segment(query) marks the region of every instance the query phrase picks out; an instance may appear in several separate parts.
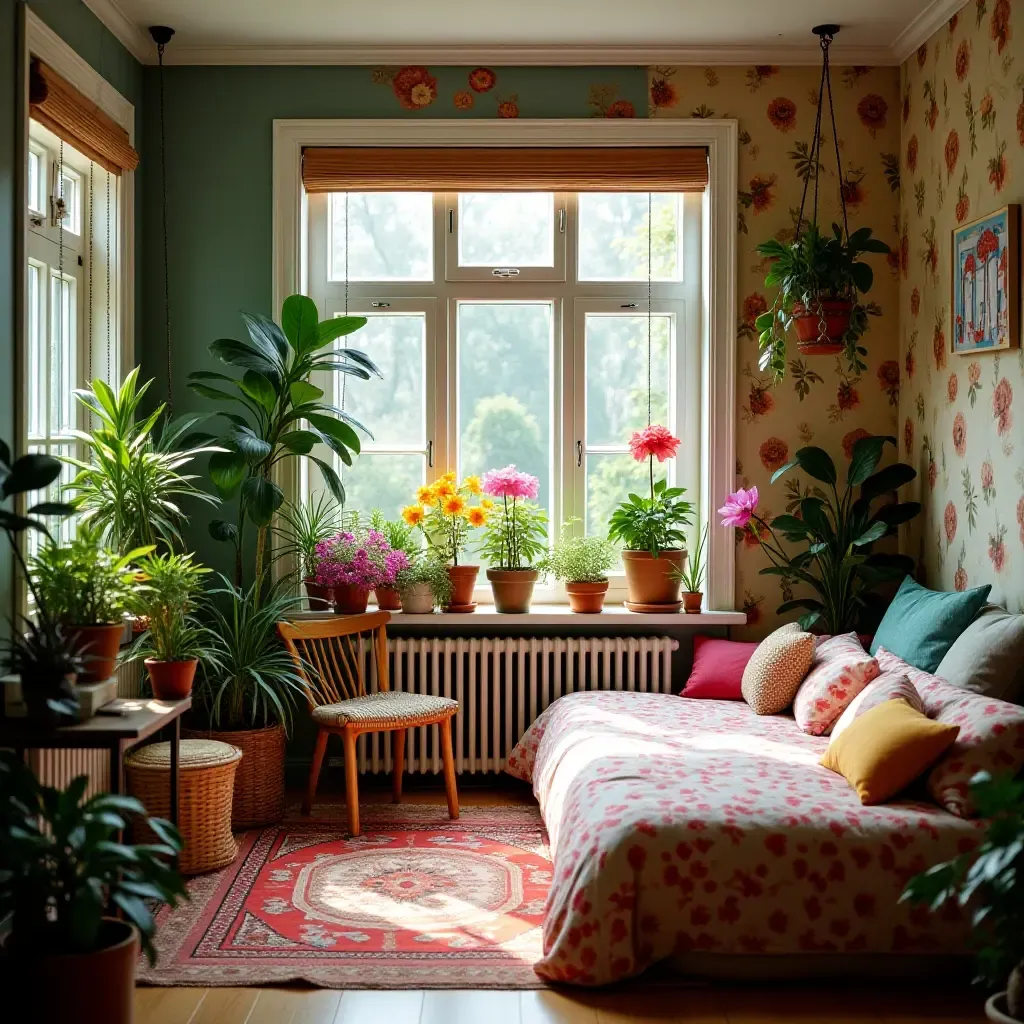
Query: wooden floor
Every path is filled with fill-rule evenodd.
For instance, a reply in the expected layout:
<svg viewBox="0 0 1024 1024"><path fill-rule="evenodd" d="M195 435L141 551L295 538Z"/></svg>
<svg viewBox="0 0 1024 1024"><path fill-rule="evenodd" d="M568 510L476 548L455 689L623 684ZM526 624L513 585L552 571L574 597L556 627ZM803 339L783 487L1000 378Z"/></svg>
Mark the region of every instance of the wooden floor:
<svg viewBox="0 0 1024 1024"><path fill-rule="evenodd" d="M136 1024L638 1024L643 1021L670 1024L984 1024L983 995L963 987L952 989L914 983L865 983L828 985L818 982L780 986L719 984L713 987L656 987L633 983L628 988L602 992L574 991L338 991L303 988L139 988L136 992ZM462 786L459 800L466 806L530 802L526 787L485 790ZM404 799L411 803L444 803L443 791L410 788ZM365 803L390 800L390 793L366 791L361 798ZM321 798L329 801L341 798L326 788Z"/></svg>

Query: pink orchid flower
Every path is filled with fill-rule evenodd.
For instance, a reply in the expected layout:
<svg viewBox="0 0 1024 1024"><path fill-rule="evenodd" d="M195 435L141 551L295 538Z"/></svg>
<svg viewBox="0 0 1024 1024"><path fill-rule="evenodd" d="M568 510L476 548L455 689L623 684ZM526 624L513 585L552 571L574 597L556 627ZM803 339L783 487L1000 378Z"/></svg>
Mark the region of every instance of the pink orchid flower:
<svg viewBox="0 0 1024 1024"><path fill-rule="evenodd" d="M729 495L724 505L717 510L722 516L721 522L723 526L730 527L745 528L756 510L759 499L757 487L753 486L748 490L741 488L734 493Z"/></svg>

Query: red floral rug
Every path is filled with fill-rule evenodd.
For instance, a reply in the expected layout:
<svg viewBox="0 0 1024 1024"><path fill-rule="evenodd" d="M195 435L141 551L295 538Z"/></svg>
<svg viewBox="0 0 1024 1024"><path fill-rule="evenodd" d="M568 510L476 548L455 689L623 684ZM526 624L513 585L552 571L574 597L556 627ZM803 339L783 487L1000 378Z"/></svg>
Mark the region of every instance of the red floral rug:
<svg viewBox="0 0 1024 1024"><path fill-rule="evenodd" d="M531 968L541 953L541 924L552 872L546 834L536 807L465 808L459 821L450 821L443 806L363 806L363 836L348 839L337 808L318 808L316 820L301 820L243 834L238 858L228 869L190 881L191 901L172 911L165 907L158 917L156 968L141 961L137 980L154 985L261 985L299 980L330 988L499 988L516 989L544 987Z"/></svg>

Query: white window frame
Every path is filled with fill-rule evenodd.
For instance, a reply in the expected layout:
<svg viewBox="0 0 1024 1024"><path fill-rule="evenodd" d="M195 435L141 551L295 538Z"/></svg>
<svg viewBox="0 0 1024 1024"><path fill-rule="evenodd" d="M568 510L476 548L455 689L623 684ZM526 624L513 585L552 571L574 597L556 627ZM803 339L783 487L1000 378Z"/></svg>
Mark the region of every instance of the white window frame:
<svg viewBox="0 0 1024 1024"><path fill-rule="evenodd" d="M308 290L306 219L307 198L301 185L301 154L304 146L496 146L519 147L550 146L703 146L709 155L709 185L702 198L701 276L703 299L699 313L700 399L688 415L699 418L699 435L714 440L702 446L698 484L693 490L702 523L713 524L714 509L735 482L736 351L734 338L736 301L736 217L738 126L736 120L642 120L614 122L580 120L478 121L437 120L426 123L385 120L288 120L274 120L273 227L273 301L276 309L290 293ZM708 549L707 608L731 611L735 606L735 550L730 531L709 528ZM299 494L298 473L285 461L279 482L289 496ZM608 295L608 285L596 285L595 294ZM566 455L565 427L574 428L563 423L562 456ZM448 452L437 452L434 461L447 459Z"/></svg>

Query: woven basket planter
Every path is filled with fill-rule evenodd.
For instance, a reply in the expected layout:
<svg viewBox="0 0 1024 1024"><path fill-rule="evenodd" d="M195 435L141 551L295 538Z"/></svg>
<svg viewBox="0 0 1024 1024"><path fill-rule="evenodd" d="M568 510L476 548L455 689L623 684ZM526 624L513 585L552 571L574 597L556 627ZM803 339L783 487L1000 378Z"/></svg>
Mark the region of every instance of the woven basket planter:
<svg viewBox="0 0 1024 1024"><path fill-rule="evenodd" d="M202 738L228 743L240 749L243 755L235 780L232 814L232 824L235 831L279 822L284 817L285 776L284 769L286 737L283 725L278 724L269 728L233 731L210 731L182 730L182 736Z"/></svg>
<svg viewBox="0 0 1024 1024"><path fill-rule="evenodd" d="M180 773L179 826L184 843L179 865L182 874L192 875L213 871L230 864L238 853L231 826L231 806L236 773L243 755L237 748L225 743L194 739L183 741L180 748ZM170 743L162 742L142 747L128 755L125 762L129 793L143 803L150 816L170 818ZM157 842L157 838L147 826L137 822L132 825L136 842Z"/></svg>

